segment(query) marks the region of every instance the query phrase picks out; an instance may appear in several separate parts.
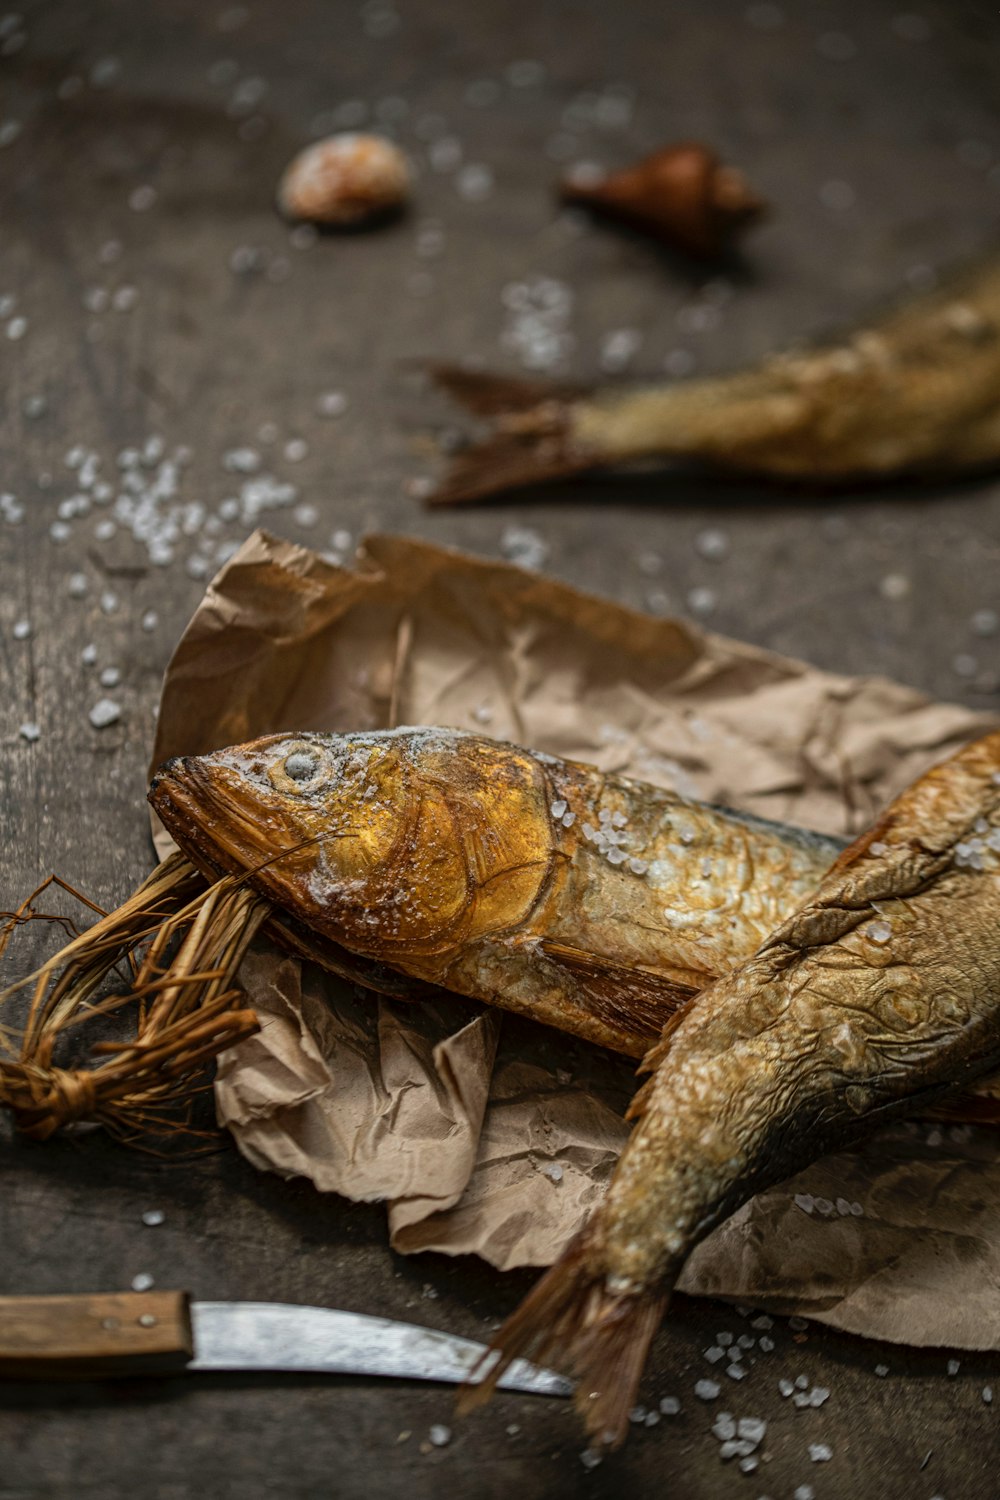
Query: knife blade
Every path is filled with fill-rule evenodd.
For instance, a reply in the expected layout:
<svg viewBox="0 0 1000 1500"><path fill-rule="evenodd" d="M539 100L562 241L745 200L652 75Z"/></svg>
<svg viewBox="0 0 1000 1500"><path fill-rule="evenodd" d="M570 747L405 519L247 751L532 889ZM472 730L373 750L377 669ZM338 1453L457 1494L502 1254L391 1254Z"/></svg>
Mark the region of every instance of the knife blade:
<svg viewBox="0 0 1000 1500"><path fill-rule="evenodd" d="M0 1378L103 1378L130 1374L227 1371L287 1371L375 1376L455 1383L464 1382L487 1348L482 1344L444 1332L373 1315L296 1304L192 1302L184 1292L147 1292L97 1295L38 1297L0 1297ZM557 1373L518 1360L500 1379L499 1388L545 1395L570 1395L573 1385Z"/></svg>

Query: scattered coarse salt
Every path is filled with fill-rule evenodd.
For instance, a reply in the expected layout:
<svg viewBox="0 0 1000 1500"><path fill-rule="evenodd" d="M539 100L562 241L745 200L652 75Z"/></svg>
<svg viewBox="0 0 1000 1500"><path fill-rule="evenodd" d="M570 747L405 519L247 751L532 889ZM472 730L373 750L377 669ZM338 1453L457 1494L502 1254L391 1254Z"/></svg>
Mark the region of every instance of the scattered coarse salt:
<svg viewBox="0 0 1000 1500"><path fill-rule="evenodd" d="M825 1462L831 1460L833 1456L833 1449L827 1444L818 1443L808 1445L808 1451L810 1459L814 1462Z"/></svg>
<svg viewBox="0 0 1000 1500"><path fill-rule="evenodd" d="M810 1404L814 1407L820 1407L829 1399L830 1393L829 1389L819 1386L814 1386L810 1393Z"/></svg>
<svg viewBox="0 0 1000 1500"><path fill-rule="evenodd" d="M680 1414L681 1409L681 1402L679 1398L672 1396L662 1397L659 1403L659 1411L664 1415L672 1416Z"/></svg>
<svg viewBox="0 0 1000 1500"><path fill-rule="evenodd" d="M700 1400L709 1401L716 1399L720 1395L721 1386L716 1382L711 1380L703 1379L696 1382L694 1386L694 1393Z"/></svg>
<svg viewBox="0 0 1000 1500"><path fill-rule="evenodd" d="M142 1223L148 1227L156 1227L163 1224L165 1220L165 1214L163 1210L159 1209L151 1209L143 1212L142 1217Z"/></svg>
<svg viewBox="0 0 1000 1500"><path fill-rule="evenodd" d="M959 1373L960 1367L960 1361L953 1359L949 1359L946 1366L948 1376L954 1377Z"/></svg>
<svg viewBox="0 0 1000 1500"><path fill-rule="evenodd" d="M100 729L114 725L121 717L121 705L110 698L103 697L90 709L88 717L93 727Z"/></svg>
<svg viewBox="0 0 1000 1500"><path fill-rule="evenodd" d="M746 1368L739 1364L734 1363L727 1366L726 1373L729 1378L735 1381L741 1381L746 1378L747 1372Z"/></svg>
<svg viewBox="0 0 1000 1500"><path fill-rule="evenodd" d="M588 1470L594 1470L602 1461L602 1457L600 1453L591 1449L587 1449L580 1453L580 1461L584 1468Z"/></svg>
<svg viewBox="0 0 1000 1500"><path fill-rule="evenodd" d="M880 1378L886 1378L889 1374L889 1367L884 1364L879 1364L874 1367L874 1374Z"/></svg>
<svg viewBox="0 0 1000 1500"><path fill-rule="evenodd" d="M758 1346L762 1353L769 1353L773 1351L775 1347L774 1340L764 1334L759 1340Z"/></svg>
<svg viewBox="0 0 1000 1500"><path fill-rule="evenodd" d="M814 1210L815 1200L812 1194L796 1194L793 1199L794 1204L807 1214L812 1214Z"/></svg>
<svg viewBox="0 0 1000 1500"><path fill-rule="evenodd" d="M41 731L40 727L36 722L30 721L25 721L19 727L19 733L22 739L30 743L36 742L41 737Z"/></svg>
<svg viewBox="0 0 1000 1500"><path fill-rule="evenodd" d="M761 1418L742 1418L737 1423L737 1436L758 1445L762 1442L766 1433L767 1423Z"/></svg>
<svg viewBox="0 0 1000 1500"><path fill-rule="evenodd" d="M808 1378L804 1375L800 1375L795 1378L794 1384L796 1388L801 1391L804 1391L808 1388L809 1384Z"/></svg>
<svg viewBox="0 0 1000 1500"><path fill-rule="evenodd" d="M982 1392L982 1399L985 1404L991 1404L993 1400L993 1388L988 1385L983 1387Z"/></svg>
<svg viewBox="0 0 1000 1500"><path fill-rule="evenodd" d="M144 1272L136 1274L132 1279L131 1284L132 1289L137 1292L142 1292L150 1290L154 1284L154 1277L149 1273Z"/></svg>
<svg viewBox="0 0 1000 1500"><path fill-rule="evenodd" d="M20 619L13 624L12 633L14 639L20 641L28 639L32 634L32 626L30 621L26 619Z"/></svg>
<svg viewBox="0 0 1000 1500"><path fill-rule="evenodd" d="M568 803L563 799L558 799L550 805L550 814L555 819L561 819L567 810Z"/></svg>
<svg viewBox="0 0 1000 1500"><path fill-rule="evenodd" d="M447 1426L443 1424L435 1424L430 1427L428 1434L428 1438L431 1444L436 1447L442 1447L447 1445L451 1441L452 1433L451 1429Z"/></svg>
<svg viewBox="0 0 1000 1500"><path fill-rule="evenodd" d="M786 1398L791 1397L794 1391L794 1383L786 1378L783 1378L778 1380L778 1388L781 1395Z"/></svg>
<svg viewBox="0 0 1000 1500"><path fill-rule="evenodd" d="M725 1357L725 1350L717 1346L708 1347L704 1352L704 1358L709 1362L714 1364Z"/></svg>
<svg viewBox="0 0 1000 1500"><path fill-rule="evenodd" d="M879 945L883 945L889 942L892 936L892 928L889 922L882 920L876 920L868 923L863 930L866 936L873 942Z"/></svg>

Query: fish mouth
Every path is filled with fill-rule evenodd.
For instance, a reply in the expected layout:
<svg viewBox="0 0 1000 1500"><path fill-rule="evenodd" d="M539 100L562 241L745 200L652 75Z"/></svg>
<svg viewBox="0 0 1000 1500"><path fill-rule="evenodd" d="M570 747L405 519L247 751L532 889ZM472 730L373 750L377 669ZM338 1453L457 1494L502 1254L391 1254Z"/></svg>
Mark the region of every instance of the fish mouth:
<svg viewBox="0 0 1000 1500"><path fill-rule="evenodd" d="M156 771L146 796L167 831L185 855L214 879L219 873L252 875L255 867L281 852L265 842L265 834L259 823L242 811L237 800L222 787L201 756L171 758Z"/></svg>

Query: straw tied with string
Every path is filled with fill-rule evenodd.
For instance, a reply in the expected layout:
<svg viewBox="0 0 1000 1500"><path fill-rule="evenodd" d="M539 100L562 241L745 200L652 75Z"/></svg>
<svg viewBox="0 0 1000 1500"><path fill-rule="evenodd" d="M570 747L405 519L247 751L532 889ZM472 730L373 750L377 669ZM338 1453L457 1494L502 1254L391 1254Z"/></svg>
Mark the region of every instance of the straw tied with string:
<svg viewBox="0 0 1000 1500"><path fill-rule="evenodd" d="M0 1006L31 990L27 1015L21 1027L0 1026L0 1103L10 1110L21 1133L42 1141L63 1126L84 1119L98 1122L119 1138L135 1141L150 1134L205 1136L191 1124L192 1079L217 1053L259 1030L256 1015L243 1004L233 976L269 910L268 904L248 886L246 876L227 876L208 886L200 873L180 854L173 854L120 906L82 934L78 933L40 968L0 992ZM92 1042L89 1054L102 1060L91 1067L62 1067L53 1060L62 1035L127 1008L135 1009L134 1034L125 1040ZM57 877L50 877L8 917L0 935L0 956L17 928L33 920L68 921L35 910L35 901L52 885L61 886L94 910L101 911ZM126 990L95 998L113 971L124 962L131 972Z"/></svg>

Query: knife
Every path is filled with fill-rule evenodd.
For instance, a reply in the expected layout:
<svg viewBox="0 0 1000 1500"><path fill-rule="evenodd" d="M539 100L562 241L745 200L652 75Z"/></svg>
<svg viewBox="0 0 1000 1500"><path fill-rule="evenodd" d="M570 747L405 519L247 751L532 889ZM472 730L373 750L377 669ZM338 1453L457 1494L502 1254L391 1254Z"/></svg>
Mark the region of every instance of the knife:
<svg viewBox="0 0 1000 1500"><path fill-rule="evenodd" d="M186 1292L153 1292L0 1298L0 1378L108 1378L135 1374L228 1371L287 1371L378 1376L462 1383L486 1350L485 1345L436 1330L371 1315L302 1305L250 1302L192 1302ZM571 1393L572 1383L555 1373L517 1359L498 1382L499 1388L562 1397Z"/></svg>

